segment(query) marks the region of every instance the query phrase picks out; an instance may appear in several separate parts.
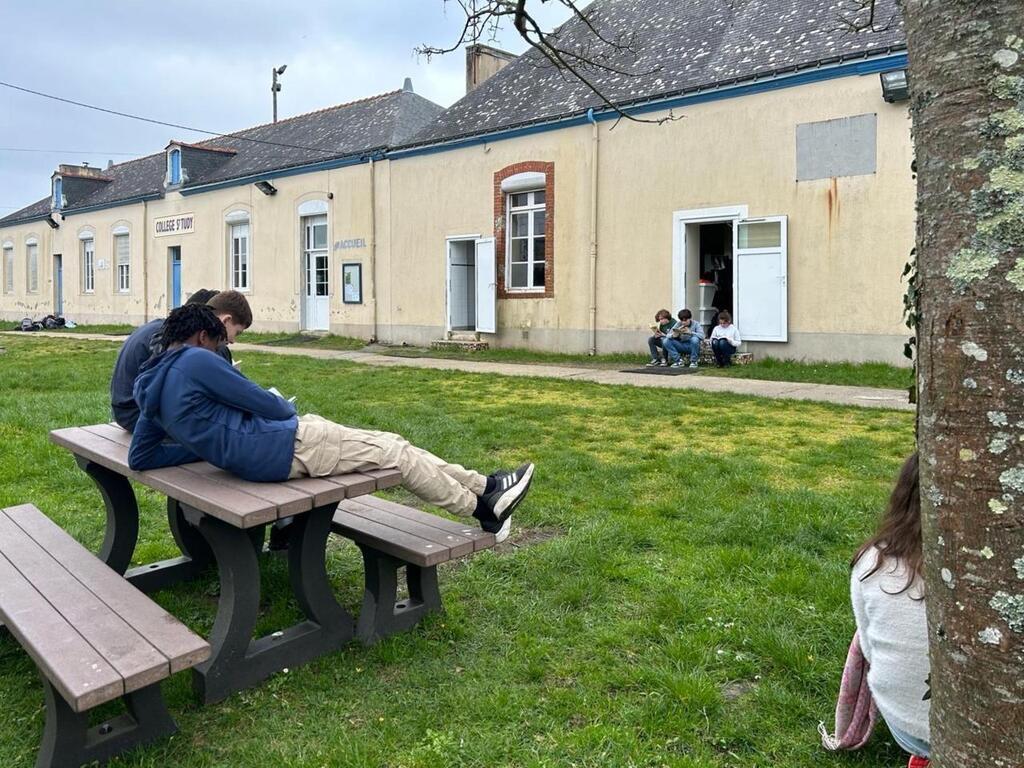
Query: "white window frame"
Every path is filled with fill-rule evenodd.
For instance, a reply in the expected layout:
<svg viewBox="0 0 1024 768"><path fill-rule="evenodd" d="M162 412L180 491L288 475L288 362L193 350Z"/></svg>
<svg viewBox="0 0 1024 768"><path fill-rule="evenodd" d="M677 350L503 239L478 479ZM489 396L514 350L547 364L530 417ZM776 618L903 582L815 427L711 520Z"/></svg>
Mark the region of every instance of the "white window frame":
<svg viewBox="0 0 1024 768"><path fill-rule="evenodd" d="M228 221L228 249L229 283L230 288L242 292L249 292L251 288L251 235L250 222L247 220Z"/></svg>
<svg viewBox="0 0 1024 768"><path fill-rule="evenodd" d="M4 294L10 294L14 292L14 244L10 241L6 241L2 245L3 264L4 276Z"/></svg>
<svg viewBox="0 0 1024 768"><path fill-rule="evenodd" d="M544 231L538 235L534 230L535 212L540 211L545 212L545 231L547 219L547 197L545 188L508 192L506 198L506 264L505 277L506 291L510 293L544 293L546 284L537 285L533 283L534 266L539 263L545 264L545 279L548 271L547 256L549 248ZM521 264L525 262L513 262L513 240L527 240L527 286L512 285L512 263ZM514 215L520 215L527 214L528 227L526 236L513 236L512 220ZM537 237L544 237L545 253L544 258L539 260L535 259L534 244ZM527 205L523 206L513 207L513 196L527 194ZM535 197L537 193L544 193L544 200L538 204Z"/></svg>
<svg viewBox="0 0 1024 768"><path fill-rule="evenodd" d="M38 242L35 238L26 239L26 288L28 294L39 293L38 254Z"/></svg>
<svg viewBox="0 0 1024 768"><path fill-rule="evenodd" d="M91 294L95 292L95 239L91 237L85 237L80 240L82 277L82 292L86 294Z"/></svg>
<svg viewBox="0 0 1024 768"><path fill-rule="evenodd" d="M55 176L52 185L53 186L51 200L51 205L54 210L62 210L64 202L63 189L63 181L61 176Z"/></svg>
<svg viewBox="0 0 1024 768"><path fill-rule="evenodd" d="M312 280L314 289L313 296L321 296L314 290L321 282L317 273L321 271L317 266L317 259L321 256L327 260L324 269L326 273L324 284L327 288L326 296L331 296L330 263L330 247L328 218L326 214L316 214L302 217L303 233L303 268L311 270L313 274ZM321 248L315 247L315 229L319 226L323 226L325 231L325 246ZM304 286L303 291L305 296L308 288ZM304 280L310 279L304 275Z"/></svg>
<svg viewBox="0 0 1024 768"><path fill-rule="evenodd" d="M113 251L116 270L117 292L123 294L131 292L131 245L130 234L126 227L115 229L113 233ZM123 261L119 246L120 238L123 238L125 245Z"/></svg>

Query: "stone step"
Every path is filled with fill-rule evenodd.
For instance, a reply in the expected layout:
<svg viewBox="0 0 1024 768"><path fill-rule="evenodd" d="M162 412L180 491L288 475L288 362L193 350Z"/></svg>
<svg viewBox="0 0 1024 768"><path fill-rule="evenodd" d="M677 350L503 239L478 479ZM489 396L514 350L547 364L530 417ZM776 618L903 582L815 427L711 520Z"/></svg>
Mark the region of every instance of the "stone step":
<svg viewBox="0 0 1024 768"><path fill-rule="evenodd" d="M489 342L476 340L472 338L466 339L454 339L440 339L431 341L430 346L433 349L453 349L465 351L477 351L489 349Z"/></svg>

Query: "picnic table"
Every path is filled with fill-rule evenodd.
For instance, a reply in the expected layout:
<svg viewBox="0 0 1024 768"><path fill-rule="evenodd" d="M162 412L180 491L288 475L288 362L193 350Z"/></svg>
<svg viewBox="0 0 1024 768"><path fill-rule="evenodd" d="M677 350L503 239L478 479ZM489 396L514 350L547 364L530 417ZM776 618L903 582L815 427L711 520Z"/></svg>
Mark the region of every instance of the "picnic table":
<svg viewBox="0 0 1024 768"><path fill-rule="evenodd" d="M299 478L277 483L252 483L204 462L139 472L129 469L127 457L132 435L114 424L96 425L52 430L51 441L69 450L100 491L106 507L106 531L98 557L142 592L152 592L195 577L212 564L219 570L220 596L210 640L211 657L193 668L193 684L203 703L216 702L285 668L298 666L342 647L356 635L355 619L335 598L326 570L326 541L332 530L353 540L363 551L366 581L358 634L366 643L411 626L428 613L441 610L436 573L437 564L495 545L494 536L476 528L366 495L401 483L398 470L375 470L323 478ZM265 526L285 517L293 518L287 551L290 589L306 618L294 625L253 640L260 599L260 565ZM182 555L168 560L131 567L139 530L139 510L130 480L149 487L167 496L167 520ZM397 595L399 570L405 569L410 594L402 600Z"/></svg>

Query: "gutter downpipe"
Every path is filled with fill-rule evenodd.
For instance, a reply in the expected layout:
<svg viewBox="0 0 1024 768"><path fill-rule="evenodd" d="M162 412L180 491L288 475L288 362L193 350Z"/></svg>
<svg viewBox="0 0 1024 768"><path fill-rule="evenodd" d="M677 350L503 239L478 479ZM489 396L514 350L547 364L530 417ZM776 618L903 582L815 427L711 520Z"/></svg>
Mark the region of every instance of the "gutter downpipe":
<svg viewBox="0 0 1024 768"><path fill-rule="evenodd" d="M376 207L375 184L375 157L370 154L369 161L370 187L370 237L368 267L372 288L370 300L372 305L372 328L370 342L376 344L378 332L377 292L376 267Z"/></svg>
<svg viewBox="0 0 1024 768"><path fill-rule="evenodd" d="M143 199L143 234L142 238L143 248L142 258L143 274L144 323L148 323L150 318L149 311L149 288L148 279L149 275L148 264L148 246L149 242L148 213L148 202Z"/></svg>
<svg viewBox="0 0 1024 768"><path fill-rule="evenodd" d="M589 251L590 261L589 281L590 285L589 328L590 344L589 355L597 355L597 258L598 254L597 239L598 207L598 162L599 132L598 123L594 116L594 108L589 108L586 114L587 121L592 124L591 161L590 242Z"/></svg>

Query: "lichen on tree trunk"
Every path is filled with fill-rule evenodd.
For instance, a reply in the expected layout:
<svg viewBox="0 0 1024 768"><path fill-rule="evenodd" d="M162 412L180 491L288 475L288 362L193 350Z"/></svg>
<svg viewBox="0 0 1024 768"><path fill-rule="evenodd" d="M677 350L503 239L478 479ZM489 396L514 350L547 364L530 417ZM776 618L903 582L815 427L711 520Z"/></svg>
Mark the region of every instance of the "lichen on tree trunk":
<svg viewBox="0 0 1024 768"><path fill-rule="evenodd" d="M935 768L1016 767L1024 765L1024 0L903 0L910 64L913 127L918 171L918 260L921 308L919 335L919 436L929 630L931 635L932 697L931 741Z"/></svg>

